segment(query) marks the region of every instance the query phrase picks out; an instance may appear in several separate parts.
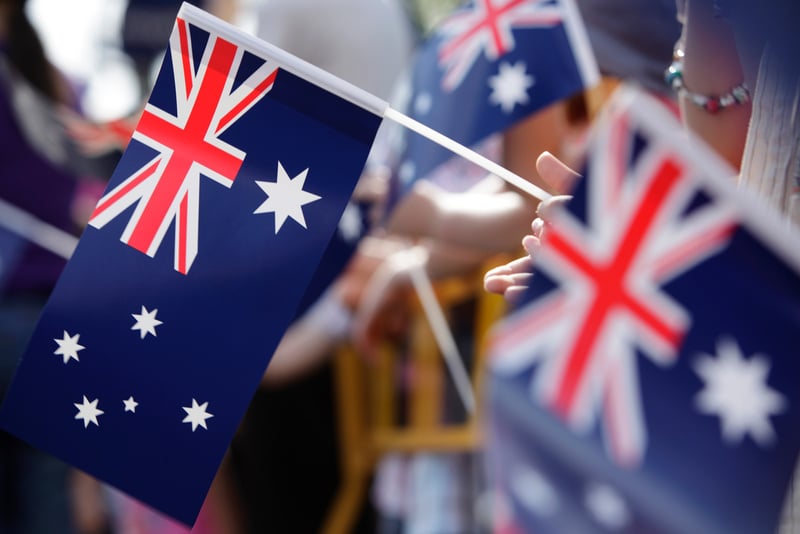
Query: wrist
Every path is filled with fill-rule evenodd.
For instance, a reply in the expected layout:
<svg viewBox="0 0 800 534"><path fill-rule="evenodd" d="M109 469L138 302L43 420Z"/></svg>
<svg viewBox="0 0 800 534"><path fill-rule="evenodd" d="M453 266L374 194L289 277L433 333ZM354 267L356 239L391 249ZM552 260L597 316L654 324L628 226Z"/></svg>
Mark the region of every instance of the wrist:
<svg viewBox="0 0 800 534"><path fill-rule="evenodd" d="M665 82L681 97L712 114L717 113L727 108L744 104L750 102L751 98L750 90L744 81L740 82L721 94L707 94L695 92L687 87L684 78L684 52L680 45L675 48L672 62L665 73Z"/></svg>

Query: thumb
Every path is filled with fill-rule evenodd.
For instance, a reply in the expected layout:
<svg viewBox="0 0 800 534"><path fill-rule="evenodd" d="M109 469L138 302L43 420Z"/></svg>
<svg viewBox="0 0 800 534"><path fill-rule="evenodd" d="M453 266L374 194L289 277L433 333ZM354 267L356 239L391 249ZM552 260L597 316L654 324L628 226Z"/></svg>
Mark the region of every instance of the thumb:
<svg viewBox="0 0 800 534"><path fill-rule="evenodd" d="M545 151L537 158L536 165L537 171L542 179L551 186L552 190L562 193L570 190L580 175L570 168L549 152Z"/></svg>

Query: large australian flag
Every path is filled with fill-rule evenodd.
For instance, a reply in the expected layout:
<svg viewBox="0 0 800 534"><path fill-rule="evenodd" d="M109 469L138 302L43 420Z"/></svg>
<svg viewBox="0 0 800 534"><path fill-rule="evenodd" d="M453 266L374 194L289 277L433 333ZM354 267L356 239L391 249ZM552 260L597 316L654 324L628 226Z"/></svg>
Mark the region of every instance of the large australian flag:
<svg viewBox="0 0 800 534"><path fill-rule="evenodd" d="M357 182L381 120L383 102L184 3L177 18L157 81L131 141L42 315L0 412L1 427L184 523L192 524L228 445L275 348L295 313Z"/></svg>
<svg viewBox="0 0 800 534"><path fill-rule="evenodd" d="M637 532L697 534L774 533L800 446L800 359L800 249L797 235L753 193L735 189L733 172L695 142L690 148L673 116L650 97L626 88L617 95L591 137L585 173L570 203L547 228L531 286L523 301L494 332L489 380L490 466L500 503L498 530L548 533Z"/></svg>
<svg viewBox="0 0 800 534"><path fill-rule="evenodd" d="M467 147L473 147L494 133L501 132L522 119L550 104L594 85L600 79L585 29L573 0L470 0L465 2L435 28L416 54L411 71L405 112L412 118ZM395 196L402 196L415 181L426 176L453 155L445 149L412 131L406 131L397 163Z"/></svg>

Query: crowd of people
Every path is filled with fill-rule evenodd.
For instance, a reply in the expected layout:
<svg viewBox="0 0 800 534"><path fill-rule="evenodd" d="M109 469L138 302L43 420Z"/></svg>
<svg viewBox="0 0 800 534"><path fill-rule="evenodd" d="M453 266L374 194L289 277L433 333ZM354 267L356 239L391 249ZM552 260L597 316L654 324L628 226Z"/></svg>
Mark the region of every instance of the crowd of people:
<svg viewBox="0 0 800 534"><path fill-rule="evenodd" d="M657 96L678 114L687 128L720 154L753 193L763 195L787 220L800 223L800 129L797 124L798 69L793 57L798 38L791 22L800 20L792 1L769 0L760 8L739 0L577 0L603 79L601 86L551 104L483 143L480 150L513 172L554 195L541 203L456 158L437 169L435 177L420 181L386 213L382 201L396 174L392 170L393 132L381 129L354 196L372 207L372 227L341 274L300 311L276 351L213 484L194 533L318 532L322 529L342 478L332 363L341 345L350 344L362 355L367 370L385 344L404 354L416 349L409 342L409 316L416 310L408 266L396 260L412 248L424 250L422 267L431 280L482 277L482 293L502 295L511 304L525 291L553 209L568 198L584 135L615 84L631 81ZM135 124L138 110L107 124L94 124L81 109L81 85L54 67L26 13L26 0L0 0L0 199L77 238ZM420 3L409 0L249 0L256 35L384 99L395 99L405 72L432 22L419 18ZM16 534L181 533L187 530L108 486L0 432L0 531ZM480 446L475 451L396 451L379 457L354 532L443 534L492 531L491 521L479 503L484 494ZM8 273L0 269L0 396L4 390L66 259L33 243L25 243ZM144 99L180 2L130 0L120 32L120 48L129 55ZM236 1L191 2L234 23L241 20L243 6ZM800 531L800 492L790 490L781 532ZM401 369L402 393L414 388L413 369ZM468 187L453 191L451 177L467 177ZM486 271L487 262L500 256L510 260ZM471 343L469 320L461 334ZM452 420L452 412L434 416Z"/></svg>

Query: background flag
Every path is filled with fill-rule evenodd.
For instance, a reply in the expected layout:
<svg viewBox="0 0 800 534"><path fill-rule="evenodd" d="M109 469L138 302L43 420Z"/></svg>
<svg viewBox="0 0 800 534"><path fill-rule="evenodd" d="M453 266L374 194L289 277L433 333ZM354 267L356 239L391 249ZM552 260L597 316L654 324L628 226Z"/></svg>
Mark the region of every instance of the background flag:
<svg viewBox="0 0 800 534"><path fill-rule="evenodd" d="M179 13L157 81L135 133L45 309L0 412L3 428L186 524L193 523L225 451L274 350L292 318L357 182L380 122L381 101L186 4Z"/></svg>
<svg viewBox="0 0 800 534"><path fill-rule="evenodd" d="M749 533L774 532L800 446L800 395L796 386L800 377L800 256L796 236L754 193L735 189L733 171L701 147L688 145L676 120L651 97L626 89L616 97L591 138L587 167L571 201L548 230L532 284L523 303L496 329L491 361L489 408L492 425L489 452L507 531L562 532Z"/></svg>
<svg viewBox="0 0 800 534"><path fill-rule="evenodd" d="M565 98L597 83L599 74L580 16L572 0L473 0L466 2L436 27L417 53L412 70L405 114L467 147L471 147L553 102ZM451 157L451 153L414 132L405 130L396 171L397 190L392 193L399 197L418 179L422 178Z"/></svg>

